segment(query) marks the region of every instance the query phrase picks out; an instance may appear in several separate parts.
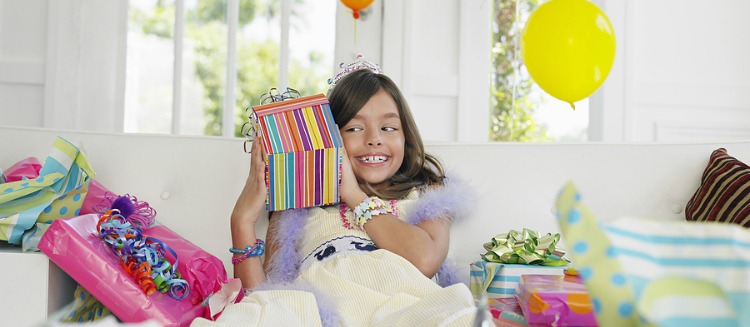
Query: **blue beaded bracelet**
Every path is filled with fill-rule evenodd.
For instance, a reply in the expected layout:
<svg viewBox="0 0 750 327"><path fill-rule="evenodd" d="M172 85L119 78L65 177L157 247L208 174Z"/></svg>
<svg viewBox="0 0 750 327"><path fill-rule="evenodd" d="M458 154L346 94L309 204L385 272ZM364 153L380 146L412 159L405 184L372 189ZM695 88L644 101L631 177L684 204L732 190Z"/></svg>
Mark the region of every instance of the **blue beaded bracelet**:
<svg viewBox="0 0 750 327"><path fill-rule="evenodd" d="M256 239L254 246L249 246L244 249L238 249L233 247L228 250L232 253L242 255L238 257L232 257L232 263L236 264L240 262L249 257L259 256L264 254L265 250L265 243L260 239Z"/></svg>

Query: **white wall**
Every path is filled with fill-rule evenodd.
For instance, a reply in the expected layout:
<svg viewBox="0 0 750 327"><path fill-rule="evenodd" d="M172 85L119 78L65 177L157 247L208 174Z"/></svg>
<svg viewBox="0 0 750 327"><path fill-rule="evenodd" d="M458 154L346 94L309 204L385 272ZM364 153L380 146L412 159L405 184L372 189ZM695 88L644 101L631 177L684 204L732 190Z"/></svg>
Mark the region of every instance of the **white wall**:
<svg viewBox="0 0 750 327"><path fill-rule="evenodd" d="M47 4L45 0L14 1L0 0L0 122L23 126L42 126L43 120L46 37Z"/></svg>
<svg viewBox="0 0 750 327"><path fill-rule="evenodd" d="M0 123L11 125L97 131L121 131L123 118L124 70L126 18L127 1L68 0L60 1L30 0L26 1L0 0Z"/></svg>
<svg viewBox="0 0 750 327"><path fill-rule="evenodd" d="M692 0L680 1L599 0L615 27L618 48L612 72L591 102L590 136L593 140L614 141L667 141L750 138L750 60L750 40L744 32L750 30L750 21L744 17L750 10L750 3L739 0L721 0L708 3ZM0 0L0 124L82 130L122 131L125 54L126 0ZM381 0L373 3L369 17L357 21L357 44L353 44L353 20L338 3L336 62L350 61L358 52L379 63L406 93L426 141L482 141L486 139L489 123L489 16L492 0Z"/></svg>
<svg viewBox="0 0 750 327"><path fill-rule="evenodd" d="M598 113L602 123L601 135L604 140L649 141L683 141L750 138L750 60L750 37L746 34L750 29L750 20L745 19L750 9L750 3L740 0L725 0L706 2L694 0L677 1L657 0L648 1L628 0L606 0L603 5L614 26L618 44L617 54L612 72L603 88L604 107Z"/></svg>

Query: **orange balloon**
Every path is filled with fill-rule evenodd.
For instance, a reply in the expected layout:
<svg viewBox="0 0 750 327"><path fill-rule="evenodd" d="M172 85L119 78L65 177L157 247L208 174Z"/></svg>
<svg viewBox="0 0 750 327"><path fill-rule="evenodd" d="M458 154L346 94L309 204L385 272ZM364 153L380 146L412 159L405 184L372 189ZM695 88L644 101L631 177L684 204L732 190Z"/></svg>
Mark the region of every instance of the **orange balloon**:
<svg viewBox="0 0 750 327"><path fill-rule="evenodd" d="M340 0L345 6L351 9L352 9L353 13L352 13L354 18L357 19L360 17L359 11L364 9L368 7L374 0Z"/></svg>

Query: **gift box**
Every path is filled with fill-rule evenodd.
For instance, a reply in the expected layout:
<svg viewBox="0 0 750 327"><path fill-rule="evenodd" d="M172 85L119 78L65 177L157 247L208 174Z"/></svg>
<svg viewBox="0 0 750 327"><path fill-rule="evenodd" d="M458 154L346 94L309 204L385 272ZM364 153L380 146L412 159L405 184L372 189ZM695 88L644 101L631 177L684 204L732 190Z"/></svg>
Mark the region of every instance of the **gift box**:
<svg viewBox="0 0 750 327"><path fill-rule="evenodd" d="M496 327L528 327L519 304L515 297L508 297L506 298L488 298L488 308L493 318Z"/></svg>
<svg viewBox="0 0 750 327"><path fill-rule="evenodd" d="M249 118L255 132L262 138L265 152L267 196L266 207L268 211L273 211L334 204L339 202L340 175L343 144L339 130L334 121L327 98L322 94L277 102L253 107L253 114Z"/></svg>
<svg viewBox="0 0 750 327"><path fill-rule="evenodd" d="M50 227L39 242L39 249L124 322L131 323L153 320L164 326L187 326L194 318L204 316L206 309L202 304L211 294L221 289L222 283L226 281L226 272L221 261L178 235L164 226L157 225L145 230L143 235L159 240L171 248L176 255L178 270L189 285L191 293L185 298L178 300L165 293L155 292L148 296L133 277L125 271L120 261L108 244L103 241L97 229L98 214L89 214L67 219L57 219ZM174 260L170 254L169 259Z"/></svg>
<svg viewBox="0 0 750 327"><path fill-rule="evenodd" d="M585 286L579 276L545 275L522 275L518 284L517 298L528 326L597 326L593 305Z"/></svg>
<svg viewBox="0 0 750 327"><path fill-rule="evenodd" d="M505 298L512 297L516 294L516 290L522 275L529 274L558 275L564 275L565 265L560 267L517 264L510 264L491 262L481 260L470 264L470 289L475 298L478 300L483 292L487 292L487 298Z"/></svg>

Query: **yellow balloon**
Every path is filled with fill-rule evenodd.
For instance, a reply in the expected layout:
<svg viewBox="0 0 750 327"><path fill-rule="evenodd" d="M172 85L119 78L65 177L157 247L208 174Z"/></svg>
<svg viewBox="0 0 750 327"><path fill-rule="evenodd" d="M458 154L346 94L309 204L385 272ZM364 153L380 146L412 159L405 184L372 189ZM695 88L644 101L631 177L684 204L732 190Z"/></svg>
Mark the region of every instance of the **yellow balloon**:
<svg viewBox="0 0 750 327"><path fill-rule="evenodd" d="M571 104L589 96L600 87L610 72L614 60L616 43L613 28L607 16L594 4L587 0L551 0L539 6L529 17L522 35L522 57L529 73L536 83L547 93Z"/></svg>

